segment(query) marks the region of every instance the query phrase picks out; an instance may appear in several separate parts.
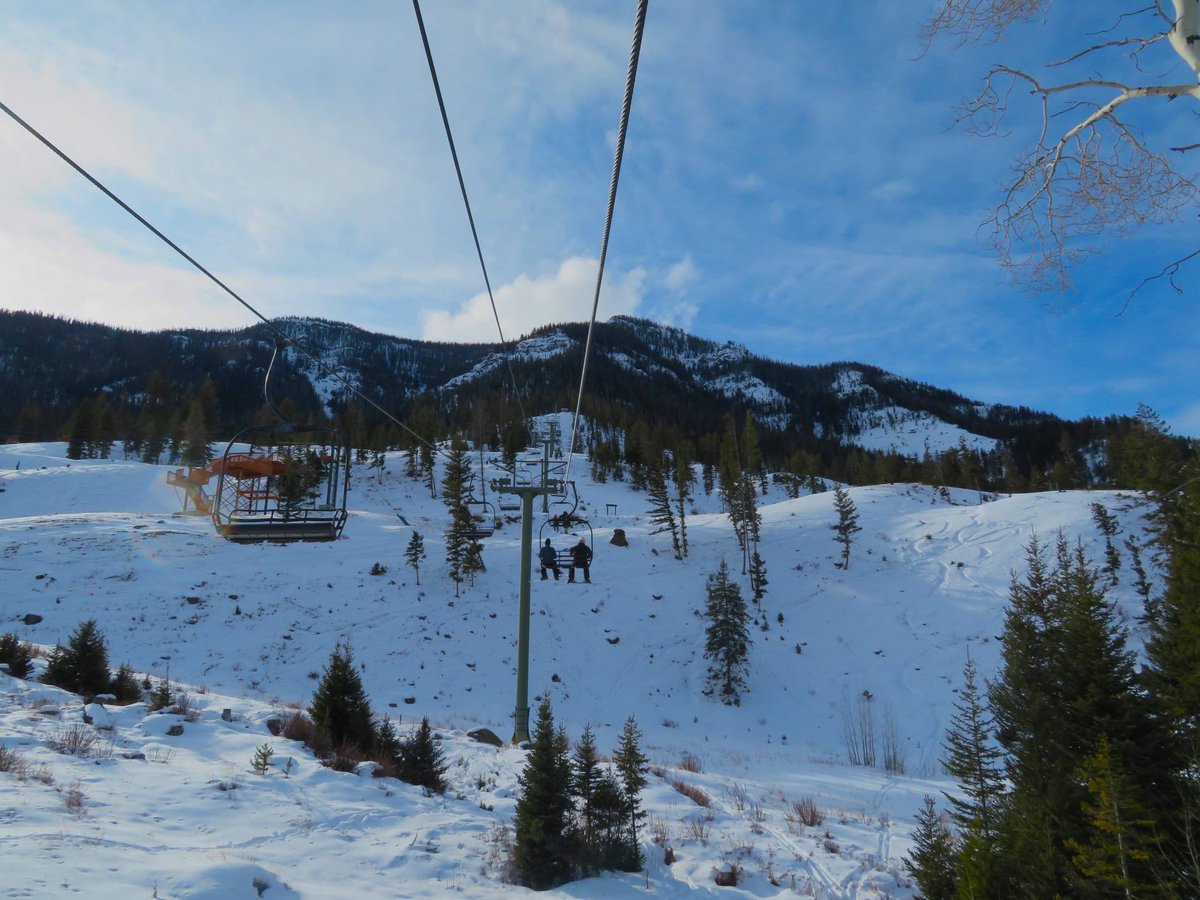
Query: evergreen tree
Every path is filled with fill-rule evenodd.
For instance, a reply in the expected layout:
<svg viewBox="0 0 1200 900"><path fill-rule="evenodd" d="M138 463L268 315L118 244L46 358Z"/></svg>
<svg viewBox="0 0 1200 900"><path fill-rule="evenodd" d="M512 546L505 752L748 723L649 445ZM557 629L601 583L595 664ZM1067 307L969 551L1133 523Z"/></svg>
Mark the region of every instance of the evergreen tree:
<svg viewBox="0 0 1200 900"><path fill-rule="evenodd" d="M398 760L398 777L404 782L422 787L432 793L442 794L446 791L445 773L448 767L441 750L434 737L427 717L424 717L420 725L409 739L401 744Z"/></svg>
<svg viewBox="0 0 1200 900"><path fill-rule="evenodd" d="M467 446L460 438L456 437L452 440L442 479L442 498L450 513L450 521L446 533L446 561L450 577L455 585L455 597L459 596L459 587L468 576L470 550L474 540L473 531L475 526L467 503L471 470Z"/></svg>
<svg viewBox="0 0 1200 900"><path fill-rule="evenodd" d="M9 676L19 679L25 679L31 669L32 651L29 645L21 641L15 634L7 633L0 636L0 663L6 664Z"/></svg>
<svg viewBox="0 0 1200 900"><path fill-rule="evenodd" d="M90 411L90 404L85 403L76 408L69 419L65 429L65 437L67 444L66 454L68 459L76 460L89 458L90 448L92 437L92 425Z"/></svg>
<svg viewBox="0 0 1200 900"><path fill-rule="evenodd" d="M768 583L766 563L756 548L752 553L749 571L750 582L753 592L753 598L756 605L761 605L761 600L765 596Z"/></svg>
<svg viewBox="0 0 1200 900"><path fill-rule="evenodd" d="M695 483L695 476L691 461L690 447L680 443L673 452L673 478L677 500L677 514L681 556L685 558L688 556L688 543L686 522L687 518L687 510L690 503Z"/></svg>
<svg viewBox="0 0 1200 900"><path fill-rule="evenodd" d="M744 469L749 480L757 480L761 492L764 496L768 490L767 472L763 460L754 419L751 412L747 410L743 427L742 439L744 462Z"/></svg>
<svg viewBox="0 0 1200 900"><path fill-rule="evenodd" d="M951 818L957 826L960 839L958 854L958 872L963 895L978 898L1004 898L996 878L997 837L1005 794L999 751L990 741L990 718L976 682L976 666L968 656L963 675L963 686L959 691L944 747L946 754L942 761L946 771L958 781L963 797L945 794L951 805Z"/></svg>
<svg viewBox="0 0 1200 900"><path fill-rule="evenodd" d="M1119 581L1119 572L1121 564L1121 556L1119 550L1114 543L1113 539L1120 531L1120 526L1116 516L1108 511L1102 504L1096 502L1091 504L1093 520L1105 539L1105 562L1103 570L1108 577L1109 586L1116 586Z"/></svg>
<svg viewBox="0 0 1200 900"><path fill-rule="evenodd" d="M597 821L596 796L602 775L597 747L590 725L585 725L582 735L576 745L572 763L572 792L577 799L576 812L575 841L578 851L580 865L585 874L594 874L603 864L602 835Z"/></svg>
<svg viewBox="0 0 1200 900"><path fill-rule="evenodd" d="M838 516L838 521L830 527L835 531L835 541L842 545L841 569L848 569L850 550L854 535L862 530L858 523L858 515L856 507L848 492L839 485L835 487L834 508Z"/></svg>
<svg viewBox="0 0 1200 900"><path fill-rule="evenodd" d="M198 399L192 401L184 424L180 450L183 460L187 465L199 467L207 464L212 458L210 443L210 436L205 419L203 407Z"/></svg>
<svg viewBox="0 0 1200 900"><path fill-rule="evenodd" d="M114 414L106 394L100 393L94 399L90 405L90 414L92 421L92 438L89 454L90 458L106 459L110 458L114 441Z"/></svg>
<svg viewBox="0 0 1200 900"><path fill-rule="evenodd" d="M376 725L373 742L373 752L376 759L384 768L384 774L398 773L403 746L403 742L397 733L395 725L391 721L389 716L385 715L383 720Z"/></svg>
<svg viewBox="0 0 1200 900"><path fill-rule="evenodd" d="M706 630L705 658L710 661L707 693L717 692L724 704L740 705L740 691L745 690L748 665L749 637L748 627L749 615L738 585L730 581L727 564L722 560L717 572L709 576L707 586L707 598L705 616L709 623Z"/></svg>
<svg viewBox="0 0 1200 900"><path fill-rule="evenodd" d="M1189 751L1200 745L1200 462L1194 462L1176 474L1183 486L1158 495L1155 523L1166 564L1165 592L1156 605L1151 637L1146 648L1150 663L1146 676L1147 683L1155 696L1161 717L1175 736L1178 747Z"/></svg>
<svg viewBox="0 0 1200 900"><path fill-rule="evenodd" d="M1011 893L1032 896L1075 895L1082 889L1066 842L1084 840L1087 824L1082 810L1087 791L1077 774L1106 734L1114 757L1125 771L1138 773L1136 787L1146 797L1158 792L1163 780L1162 744L1138 686L1132 654L1125 649L1125 636L1099 586L1099 574L1089 567L1080 547L1073 551L1060 537L1053 570L1049 570L1041 544L1032 540L1027 555L1028 573L1024 582L1014 580L1002 638L1002 666L989 694L999 742L1007 753L1006 773L1012 785L1011 798L1000 828L1004 856L1013 864Z"/></svg>
<svg viewBox="0 0 1200 900"><path fill-rule="evenodd" d="M1068 839L1067 845L1073 853L1072 860L1091 892L1098 896L1151 897L1168 895L1162 884L1156 884L1154 876L1160 843L1155 822L1138 799L1137 792L1111 753L1107 735L1102 735L1095 753L1085 759L1079 774L1087 788L1088 798L1082 803L1088 827L1083 840Z"/></svg>
<svg viewBox="0 0 1200 900"><path fill-rule="evenodd" d="M651 458L648 468L648 493L651 506L648 514L652 534L670 532L673 550L676 559L682 559L682 553L679 532L666 483L662 457Z"/></svg>
<svg viewBox="0 0 1200 900"><path fill-rule="evenodd" d="M335 752L346 746L360 753L372 747L376 732L372 725L370 707L360 675L355 667L350 644L338 641L325 668L309 709L309 713L319 733Z"/></svg>
<svg viewBox="0 0 1200 900"><path fill-rule="evenodd" d="M943 816L937 813L933 796L925 795L923 808L917 812L913 854L904 859L905 866L913 876L926 900L952 900L957 896L972 896L958 894L956 890L954 842Z"/></svg>
<svg viewBox="0 0 1200 900"><path fill-rule="evenodd" d="M426 555L424 547L423 537L420 533L414 530L407 545L405 553L406 564L414 571L417 585L420 585L419 575L420 567Z"/></svg>
<svg viewBox="0 0 1200 900"><path fill-rule="evenodd" d="M623 837L619 844L620 848L616 867L624 871L640 871L643 862L638 835L640 824L646 815L641 806L641 792L648 782L649 760L640 748L642 734L633 715L626 719L614 757L614 764L620 778L621 795L623 799ZM596 807L605 808L598 801Z"/></svg>
<svg viewBox="0 0 1200 900"><path fill-rule="evenodd" d="M110 676L106 643L93 618L81 623L72 634L66 647L57 647L52 651L42 680L77 694L93 697L108 691L110 683Z"/></svg>
<svg viewBox="0 0 1200 900"><path fill-rule="evenodd" d="M1146 603L1151 632L1146 648L1148 663L1143 672L1143 682L1152 695L1156 721L1168 738L1162 752L1171 770L1171 785L1153 797L1160 819L1170 826L1166 851L1174 881L1196 893L1200 885L1200 797L1197 775L1200 770L1200 462L1194 459L1170 479L1180 486L1158 493L1154 521L1165 568L1165 587L1162 596ZM1131 777L1139 776L1137 767L1122 761Z"/></svg>
<svg viewBox="0 0 1200 900"><path fill-rule="evenodd" d="M317 491L319 462L315 454L304 446L297 444L283 447L280 452L284 467L282 473L274 480L278 497L277 506L279 512L285 520L302 517L305 511L311 507ZM199 408L197 404L193 404L194 410ZM193 417L189 413L189 422Z"/></svg>
<svg viewBox="0 0 1200 900"><path fill-rule="evenodd" d="M571 767L565 733L555 730L549 698L543 698L538 707L533 737L526 765L519 778L521 794L517 802L515 821L514 865L519 883L536 890L545 890L566 882L573 874L570 834L571 800Z"/></svg>
<svg viewBox="0 0 1200 900"><path fill-rule="evenodd" d="M1153 626L1159 621L1159 605L1157 599L1152 597L1152 588L1142 555L1143 545L1132 535L1125 540L1124 544L1130 555L1130 565L1134 572L1135 578L1134 586L1143 603L1143 612L1139 619L1145 624Z"/></svg>
<svg viewBox="0 0 1200 900"><path fill-rule="evenodd" d="M594 849L594 866L599 869L614 869L633 872L641 870L641 855L635 836L631 846L628 803L622 786L610 769L601 769L598 775L591 799L591 814Z"/></svg>

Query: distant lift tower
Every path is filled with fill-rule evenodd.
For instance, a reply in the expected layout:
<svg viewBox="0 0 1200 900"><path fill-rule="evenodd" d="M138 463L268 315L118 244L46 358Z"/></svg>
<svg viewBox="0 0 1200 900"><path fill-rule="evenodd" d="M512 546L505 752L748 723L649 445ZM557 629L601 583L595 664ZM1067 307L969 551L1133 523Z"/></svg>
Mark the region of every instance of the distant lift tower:
<svg viewBox="0 0 1200 900"><path fill-rule="evenodd" d="M550 459L551 447L555 441L552 433L550 439L543 441L543 457L535 463L540 463L539 477L526 483L520 482L516 474L495 485L499 493L519 496L521 503L521 558L519 582L519 616L516 703L513 717L514 723L513 744L530 740L529 727L528 681L529 660L530 600L532 565L532 534L533 502L535 497L563 493L563 483L549 477L565 467L564 461Z"/></svg>

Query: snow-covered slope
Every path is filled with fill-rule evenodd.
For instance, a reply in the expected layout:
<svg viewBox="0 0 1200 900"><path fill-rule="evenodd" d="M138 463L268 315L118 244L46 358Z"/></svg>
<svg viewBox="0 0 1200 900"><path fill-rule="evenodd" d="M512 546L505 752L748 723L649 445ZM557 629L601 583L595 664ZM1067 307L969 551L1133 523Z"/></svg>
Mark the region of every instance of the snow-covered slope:
<svg viewBox="0 0 1200 900"><path fill-rule="evenodd" d="M486 572L456 599L439 552L447 512L392 459L381 480L357 469L344 540L324 545L231 545L216 537L206 519L181 515L162 468L124 461L67 462L61 444L0 447L0 629L46 646L66 639L81 620L95 618L108 641L111 660L189 686L200 716L175 738L166 732L178 719L136 707L113 710L112 755L89 760L54 753L45 743L83 715L77 698L0 674L0 741L43 769L46 781L0 773L0 845L8 887L27 896L255 896L254 879L269 885L263 896L490 896L521 891L502 883L495 853L500 828L511 821L524 752L471 743L464 732L485 725L505 738L512 733L519 528L509 522L486 541ZM985 676L994 671L1007 587L1032 533L1051 540L1059 530L1101 556L1088 504L1104 502L1130 532L1139 529L1136 511L1114 493L1006 496L980 505L978 495L903 484L851 489L862 520L847 571L834 566L832 493L786 499L777 487L761 500L769 583L750 657L750 688L737 708L704 697L704 583L722 557L741 571L733 532L714 499L701 495L687 523L691 555L674 560L667 536L648 534L646 497L619 483L591 484L578 460L573 473L595 534L594 585L534 581L530 685L574 738L590 722L602 749L612 749L626 715L637 715L646 751L667 777L653 777L644 797L652 819L666 829L678 862L666 867L646 828L647 873L603 876L560 891L572 897L680 896L713 890L713 870L741 858L745 895L912 896L901 862L921 795L948 788L937 760L968 648ZM349 639L375 709L409 725L427 714L443 736L452 788L445 798L426 798L408 785L323 770L302 747L269 735L264 722L287 703L306 704L336 640ZM862 704L894 729L906 774L847 765L843 713ZM263 741L295 763L288 774L253 775L249 760ZM402 556L411 531L399 517L425 534L429 556L418 587ZM826 811L820 827L790 826L784 812L804 796ZM706 811L672 789L671 778L701 787L713 800ZM1131 622L1138 609L1126 576L1115 595ZM702 761L701 774L676 769L684 752ZM65 801L76 780L84 799L76 812ZM627 549L608 543L617 527L626 531ZM543 532L566 547L573 537Z"/></svg>

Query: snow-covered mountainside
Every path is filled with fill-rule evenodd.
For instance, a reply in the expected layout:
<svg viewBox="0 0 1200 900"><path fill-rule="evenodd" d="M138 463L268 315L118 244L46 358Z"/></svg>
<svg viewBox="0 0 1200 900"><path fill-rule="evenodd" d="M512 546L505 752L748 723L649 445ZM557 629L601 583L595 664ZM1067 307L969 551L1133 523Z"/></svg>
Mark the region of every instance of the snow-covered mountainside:
<svg viewBox="0 0 1200 900"><path fill-rule="evenodd" d="M718 427L726 412L752 412L761 428L776 431L775 450L784 458L801 446L845 444L873 450L893 450L913 458L966 446L989 451L1001 440L1012 444L1012 458L1023 471L1052 467L1041 446L1057 447L1075 433L1053 416L1024 409L983 404L855 362L798 365L766 359L733 342L718 343L643 319L620 316L596 325L588 381L603 426L640 418L652 427L674 426L695 443ZM262 384L278 334L263 324L233 332L195 330L143 334L30 314L0 312L0 434L25 440L59 434L79 405L103 394L112 405L129 407L125 419L136 421L144 409L151 372L159 373L172 390L164 402L195 395L210 378L223 427L254 419L262 402ZM499 345L434 343L365 331L352 325L309 318L285 318L272 325L292 342L273 371L271 393L277 405L288 398L300 417L343 412L355 400L347 384L400 417L416 397L449 418L474 406L509 403L514 380L531 415L562 408L564 386L577 383L588 329L584 322L547 326L511 344L507 356Z"/></svg>
<svg viewBox="0 0 1200 900"><path fill-rule="evenodd" d="M392 455L381 477L356 468L343 540L317 545L233 545L218 538L207 519L183 514L161 467L123 461L67 461L61 444L0 446L0 629L45 646L65 641L82 620L94 617L108 642L111 661L187 686L196 714L187 720L135 706L86 709L65 691L0 674L0 743L30 763L24 778L0 771L0 856L12 896L164 897L495 896L523 893L501 880L503 828L512 821L525 751L474 743L465 733L482 725L507 738L512 731L520 528L510 521L484 542L487 570L457 598L441 557L447 513ZM1103 502L1132 534L1142 527L1131 498L1112 493L1047 493L994 498L905 484L850 489L863 525L846 570L837 567L831 492L788 500L776 485L761 499L768 585L750 656L749 690L733 708L704 695L704 585L723 557L737 575L741 562L729 520L702 491L687 521L690 556L674 560L667 535L649 533L646 496L618 483L592 484L582 464L573 470L594 540L593 585L534 580L530 693L552 697L556 718L573 738L590 722L601 750L610 751L628 714L636 715L655 772L646 791L645 873L603 875L554 892L569 897L683 896L714 891L713 872L739 860L745 874L738 896L911 897L915 892L902 864L922 795L952 789L940 771L941 742L968 649L984 677L994 672L1009 582L1032 534L1081 540L1094 559L1102 553L1088 505ZM374 709L408 726L428 715L440 734L450 765L446 797L427 797L407 784L326 770L300 745L269 734L266 721L289 704L306 704L337 640L350 640ZM896 741L904 773L847 764L845 714L865 710ZM64 755L50 748L88 713L99 730L92 757ZM424 533L429 554L418 585L402 557L413 527ZM249 760L263 742L273 745L276 764L266 776L252 773ZM821 825L800 825L790 805L808 797L822 810ZM1126 572L1114 596L1131 624L1139 610ZM700 788L712 801L704 809L671 787L674 780ZM666 866L655 834L665 833L677 861ZM566 546L576 538L544 530L534 534ZM700 761L700 773L679 768L685 753ZM630 546L609 543L619 527Z"/></svg>

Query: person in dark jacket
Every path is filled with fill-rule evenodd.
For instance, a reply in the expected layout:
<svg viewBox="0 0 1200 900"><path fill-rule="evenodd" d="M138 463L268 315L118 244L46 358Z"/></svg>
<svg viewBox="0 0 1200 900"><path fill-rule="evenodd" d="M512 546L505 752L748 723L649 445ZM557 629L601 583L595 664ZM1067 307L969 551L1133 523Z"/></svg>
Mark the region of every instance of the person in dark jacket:
<svg viewBox="0 0 1200 900"><path fill-rule="evenodd" d="M547 569L553 570L554 580L559 580L561 571L558 565L557 558L557 554L551 543L551 539L547 538L543 547L540 548L538 556L541 568L540 569L541 580L547 580Z"/></svg>
<svg viewBox="0 0 1200 900"><path fill-rule="evenodd" d="M580 537L578 543L570 549L571 561L568 571L568 582L572 584L575 580L575 568L582 568L584 582L590 583L590 563L592 559L592 551L583 537Z"/></svg>

